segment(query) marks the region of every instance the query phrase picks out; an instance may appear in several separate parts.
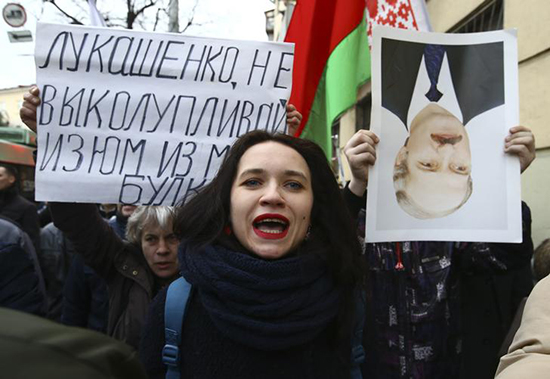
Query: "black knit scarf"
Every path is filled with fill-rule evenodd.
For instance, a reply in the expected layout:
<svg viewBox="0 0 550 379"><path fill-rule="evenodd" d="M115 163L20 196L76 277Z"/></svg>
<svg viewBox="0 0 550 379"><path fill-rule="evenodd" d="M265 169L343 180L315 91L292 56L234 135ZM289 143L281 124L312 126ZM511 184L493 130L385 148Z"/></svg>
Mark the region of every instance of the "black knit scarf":
<svg viewBox="0 0 550 379"><path fill-rule="evenodd" d="M219 245L208 246L201 248L192 248L183 241L180 245L179 257L182 274L199 292L202 302L218 329L230 339L248 346L265 351L281 350L311 341L334 319L339 309L340 292L334 285L325 263L319 255L311 253L297 254L277 260L266 260Z"/></svg>

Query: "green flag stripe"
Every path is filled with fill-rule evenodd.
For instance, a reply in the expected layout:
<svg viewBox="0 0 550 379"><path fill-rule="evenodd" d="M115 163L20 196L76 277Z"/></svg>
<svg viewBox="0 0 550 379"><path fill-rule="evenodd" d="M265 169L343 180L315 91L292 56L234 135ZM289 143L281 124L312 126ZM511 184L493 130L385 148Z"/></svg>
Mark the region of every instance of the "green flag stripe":
<svg viewBox="0 0 550 379"><path fill-rule="evenodd" d="M331 126L335 118L355 104L356 100L357 87L370 78L370 60L365 19L333 50L328 60L318 86L307 123L300 137L312 140L321 146L330 160L332 156L331 131Z"/></svg>

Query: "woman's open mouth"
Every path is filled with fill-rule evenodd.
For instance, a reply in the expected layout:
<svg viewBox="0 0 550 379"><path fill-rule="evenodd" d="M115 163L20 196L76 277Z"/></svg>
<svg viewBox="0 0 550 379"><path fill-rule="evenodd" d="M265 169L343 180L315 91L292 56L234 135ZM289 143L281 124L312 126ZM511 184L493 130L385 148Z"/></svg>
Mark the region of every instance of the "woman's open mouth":
<svg viewBox="0 0 550 379"><path fill-rule="evenodd" d="M254 219L253 224L253 229L256 234L260 237L266 239L281 239L287 235L289 228L290 221L285 217L281 215L277 214L262 214Z"/></svg>

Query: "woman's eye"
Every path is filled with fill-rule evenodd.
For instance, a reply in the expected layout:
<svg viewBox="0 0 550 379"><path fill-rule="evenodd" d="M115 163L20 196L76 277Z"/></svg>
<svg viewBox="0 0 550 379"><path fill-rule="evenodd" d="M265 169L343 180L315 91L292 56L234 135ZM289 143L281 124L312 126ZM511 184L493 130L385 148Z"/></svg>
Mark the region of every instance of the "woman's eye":
<svg viewBox="0 0 550 379"><path fill-rule="evenodd" d="M260 185L261 184L259 180L253 179L247 179L243 184L248 187L255 187Z"/></svg>
<svg viewBox="0 0 550 379"><path fill-rule="evenodd" d="M435 166L430 162L420 162L421 165L426 168L432 168Z"/></svg>
<svg viewBox="0 0 550 379"><path fill-rule="evenodd" d="M289 182L285 184L287 185L286 186L291 189L299 189L303 188L303 185L301 183L297 182Z"/></svg>

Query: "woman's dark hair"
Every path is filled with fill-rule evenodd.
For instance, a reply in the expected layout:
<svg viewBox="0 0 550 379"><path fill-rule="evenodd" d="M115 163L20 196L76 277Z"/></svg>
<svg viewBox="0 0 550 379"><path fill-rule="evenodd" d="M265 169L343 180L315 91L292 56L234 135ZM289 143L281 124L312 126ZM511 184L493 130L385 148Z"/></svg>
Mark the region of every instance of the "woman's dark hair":
<svg viewBox="0 0 550 379"><path fill-rule="evenodd" d="M209 244L220 238L229 222L231 189L237 172L239 162L244 153L252 146L266 142L276 142L294 149L303 157L310 169L314 201L311 216L311 240L322 240L324 256L336 285L343 289L345 314L350 315L349 307L354 301L348 296L362 281L363 272L360 257L360 246L352 219L341 195L340 189L323 151L318 145L310 141L282 134L272 134L262 131L254 131L241 136L231 148L221 166L216 177L186 204L177 208L174 230L177 235L184 238L186 242L199 246Z"/></svg>

